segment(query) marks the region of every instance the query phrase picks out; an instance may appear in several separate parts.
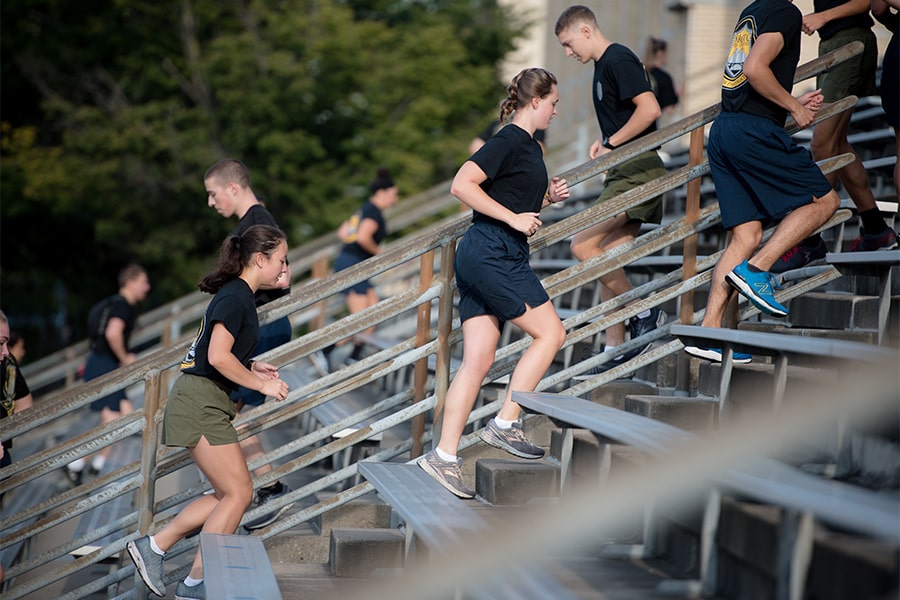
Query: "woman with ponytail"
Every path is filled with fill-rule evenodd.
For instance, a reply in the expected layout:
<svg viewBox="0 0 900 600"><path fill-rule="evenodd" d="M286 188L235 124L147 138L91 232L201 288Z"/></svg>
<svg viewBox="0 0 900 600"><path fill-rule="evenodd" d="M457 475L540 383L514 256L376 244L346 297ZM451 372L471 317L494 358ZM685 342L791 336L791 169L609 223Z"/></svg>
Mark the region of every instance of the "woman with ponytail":
<svg viewBox="0 0 900 600"><path fill-rule="evenodd" d="M287 246L284 234L278 228L256 224L240 235L232 235L222 244L218 265L198 283L200 290L214 295L206 310L198 332L181 365L181 373L172 388L166 405L162 429L162 443L168 446L187 447L195 463L212 485L213 494L197 497L158 533L127 542L127 548L144 583L157 595L165 596L163 555L176 542L198 529L210 533L234 534L253 496L251 477L232 423L236 410L229 394L240 385L281 401L287 397L288 389L274 365L251 360L260 330L253 294L263 286L273 287L287 272ZM206 598L201 558L198 548L188 577L177 584L175 600L202 600Z"/></svg>
<svg viewBox="0 0 900 600"><path fill-rule="evenodd" d="M528 68L516 75L508 87L508 97L500 104L500 119L505 125L462 165L452 183L450 192L473 210L472 224L458 245L454 266L460 297L459 308L462 324L464 353L461 365L447 392L439 443L432 451L419 459L418 464L448 490L464 499L475 496L462 480L457 452L460 438L483 381L493 363L496 347L505 321L511 321L534 339L513 370L502 408L481 433L482 440L521 458L538 459L545 451L527 440L518 421L522 409L510 399L513 391L533 391L564 342L566 333L551 301L529 263L528 237L534 235L542 224L538 213L544 206L569 198L566 180L555 177L549 181L540 146L534 138L535 131L546 129L555 115L559 97L556 77L542 68Z"/></svg>

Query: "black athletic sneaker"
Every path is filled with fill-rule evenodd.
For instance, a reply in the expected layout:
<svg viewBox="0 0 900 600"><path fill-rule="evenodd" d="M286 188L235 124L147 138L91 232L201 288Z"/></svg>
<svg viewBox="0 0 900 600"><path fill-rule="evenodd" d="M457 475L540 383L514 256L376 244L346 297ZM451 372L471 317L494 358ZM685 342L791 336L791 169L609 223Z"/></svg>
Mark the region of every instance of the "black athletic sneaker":
<svg viewBox="0 0 900 600"><path fill-rule="evenodd" d="M783 273L787 271L801 268L816 260L824 258L827 253L827 246L822 238L818 237L818 242L812 246L808 245L800 244L789 250L776 261L768 271L772 273Z"/></svg>

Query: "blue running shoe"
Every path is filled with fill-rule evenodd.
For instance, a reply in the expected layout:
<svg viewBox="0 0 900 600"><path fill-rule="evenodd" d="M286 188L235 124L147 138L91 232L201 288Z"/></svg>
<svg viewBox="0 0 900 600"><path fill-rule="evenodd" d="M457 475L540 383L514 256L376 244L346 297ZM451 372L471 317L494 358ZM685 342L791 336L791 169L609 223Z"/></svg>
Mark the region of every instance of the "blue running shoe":
<svg viewBox="0 0 900 600"><path fill-rule="evenodd" d="M720 348L711 348L696 346L685 346L684 350L688 354L700 358L714 362L723 362L723 350ZM752 355L738 352L733 352L732 363L741 364L746 364L752 362Z"/></svg>
<svg viewBox="0 0 900 600"><path fill-rule="evenodd" d="M745 260L725 276L726 281L743 295L749 299L752 304L765 313L774 316L782 317L788 315L788 310L775 299L773 290L781 288L771 273L764 271L751 271L748 261Z"/></svg>

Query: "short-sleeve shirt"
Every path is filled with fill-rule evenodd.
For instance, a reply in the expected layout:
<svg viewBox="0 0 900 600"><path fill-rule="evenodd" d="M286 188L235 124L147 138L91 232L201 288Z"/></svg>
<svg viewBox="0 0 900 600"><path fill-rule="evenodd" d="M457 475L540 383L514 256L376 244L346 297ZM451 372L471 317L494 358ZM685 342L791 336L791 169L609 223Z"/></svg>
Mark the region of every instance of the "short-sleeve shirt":
<svg viewBox="0 0 900 600"><path fill-rule="evenodd" d="M238 388L209 363L208 354L213 326L217 323L223 324L235 340L231 351L241 364L248 365L255 351L259 333L259 323L253 295L247 283L238 277L227 283L217 292L208 305L196 336L181 364L181 371L187 373L208 378L223 385L230 390Z"/></svg>
<svg viewBox="0 0 900 600"><path fill-rule="evenodd" d="M779 125L783 125L788 111L762 96L752 87L743 71L743 66L754 44L761 34L776 32L782 35L784 44L782 49L769 66L778 82L787 91L792 90L794 74L799 60L800 52L802 15L800 10L788 0L757 0L744 9L734 29L731 47L725 65L722 89L722 110L726 112L740 112L767 118Z"/></svg>
<svg viewBox="0 0 900 600"><path fill-rule="evenodd" d="M96 323L89 323L89 334L92 352L111 356L118 359L110 348L105 335L105 329L111 318L120 318L125 324L123 332L123 340L127 351L130 337L135 326L137 315L135 308L124 297L117 293L100 301L90 312L98 312L98 319Z"/></svg>
<svg viewBox="0 0 900 600"><path fill-rule="evenodd" d="M632 99L644 92L652 92L651 82L644 66L635 54L629 48L614 42L608 47L599 60L595 61L593 81L593 101L599 125L604 136L608 137L613 135L626 124L636 109ZM655 122L639 134L642 136L656 130Z"/></svg>
<svg viewBox="0 0 900 600"><path fill-rule="evenodd" d="M9 416L14 413L14 401L22 398L30 394L30 390L22 374L18 365L13 357L10 355L0 361L0 393L2 393L2 397L0 397L0 420ZM7 440L3 442L3 447L8 449L12 447L12 440Z"/></svg>
<svg viewBox="0 0 900 600"><path fill-rule="evenodd" d="M657 67L649 69L649 73L653 90L661 109L671 106L676 105L679 101L672 78L666 71Z"/></svg>
<svg viewBox="0 0 900 600"><path fill-rule="evenodd" d="M485 141L486 141L492 137L495 133L501 129L501 124L499 119L494 119L477 137ZM545 142L546 130L537 129L534 134L534 139L539 142Z"/></svg>
<svg viewBox="0 0 900 600"><path fill-rule="evenodd" d="M233 232L234 235L242 235L246 230L255 225L266 225L278 228L276 221L269 211L262 204L257 204L250 207L250 208L239 221ZM256 291L255 298L256 306L261 306L276 299L289 294L290 292L289 288L280 288L276 289L261 289Z"/></svg>
<svg viewBox="0 0 900 600"><path fill-rule="evenodd" d="M380 244L388 234L386 223L381 210L369 200L364 203L359 209L360 223L365 219L369 219L374 220L377 226L373 236L373 240L376 244ZM364 260L374 255L355 242L343 245L342 252L350 254Z"/></svg>
<svg viewBox="0 0 900 600"><path fill-rule="evenodd" d="M548 177L540 146L527 131L513 124L509 124L501 129L478 150L469 159L481 168L488 178L480 185L487 195L516 214L527 212L539 212L547 189ZM513 229L504 223L474 210L472 222L488 222L504 228L517 237L527 239L525 235Z"/></svg>
<svg viewBox="0 0 900 600"><path fill-rule="evenodd" d="M874 23L868 10L864 12L830 21L820 28L817 32L821 40L825 40L829 39L837 33L846 29L853 28L862 28L871 29ZM818 13L840 6L849 2L851 0L814 0L814 11Z"/></svg>

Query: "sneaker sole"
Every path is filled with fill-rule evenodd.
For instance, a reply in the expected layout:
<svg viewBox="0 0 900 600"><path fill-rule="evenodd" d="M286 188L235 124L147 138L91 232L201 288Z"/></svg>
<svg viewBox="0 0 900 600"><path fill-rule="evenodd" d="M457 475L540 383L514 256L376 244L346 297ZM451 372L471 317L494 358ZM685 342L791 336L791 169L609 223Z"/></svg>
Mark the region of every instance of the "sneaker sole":
<svg viewBox="0 0 900 600"><path fill-rule="evenodd" d="M165 595L165 590L160 591L150 580L148 575L146 566L141 555L133 541L129 541L126 546L126 548L133 561L140 576L146 586L155 594L161 597Z"/></svg>
<svg viewBox="0 0 900 600"><path fill-rule="evenodd" d="M684 349L686 353L692 356L718 363L722 363L722 354L703 348L690 346L686 346ZM746 359L733 358L733 363L738 364L747 364L752 362L752 358Z"/></svg>
<svg viewBox="0 0 900 600"><path fill-rule="evenodd" d="M250 531L263 528L273 523L292 507L295 503L289 503L276 511L270 519L264 522L248 524L243 525L244 528Z"/></svg>
<svg viewBox="0 0 900 600"><path fill-rule="evenodd" d="M725 277L726 282L736 289L750 301L754 306L768 315L782 317L787 316L788 312L782 308L774 307L765 302L761 297L757 296L750 286L742 279L732 273L728 273Z"/></svg>
<svg viewBox="0 0 900 600"><path fill-rule="evenodd" d="M474 497L474 493L464 492L455 488L450 484L435 470L431 466L423 457L415 463L443 487L456 496L465 499L470 499Z"/></svg>
<svg viewBox="0 0 900 600"><path fill-rule="evenodd" d="M518 450L494 438L482 431L480 437L483 441L492 446L505 451L515 456L522 458L534 460L542 458L546 454L542 451L540 455L528 454Z"/></svg>

